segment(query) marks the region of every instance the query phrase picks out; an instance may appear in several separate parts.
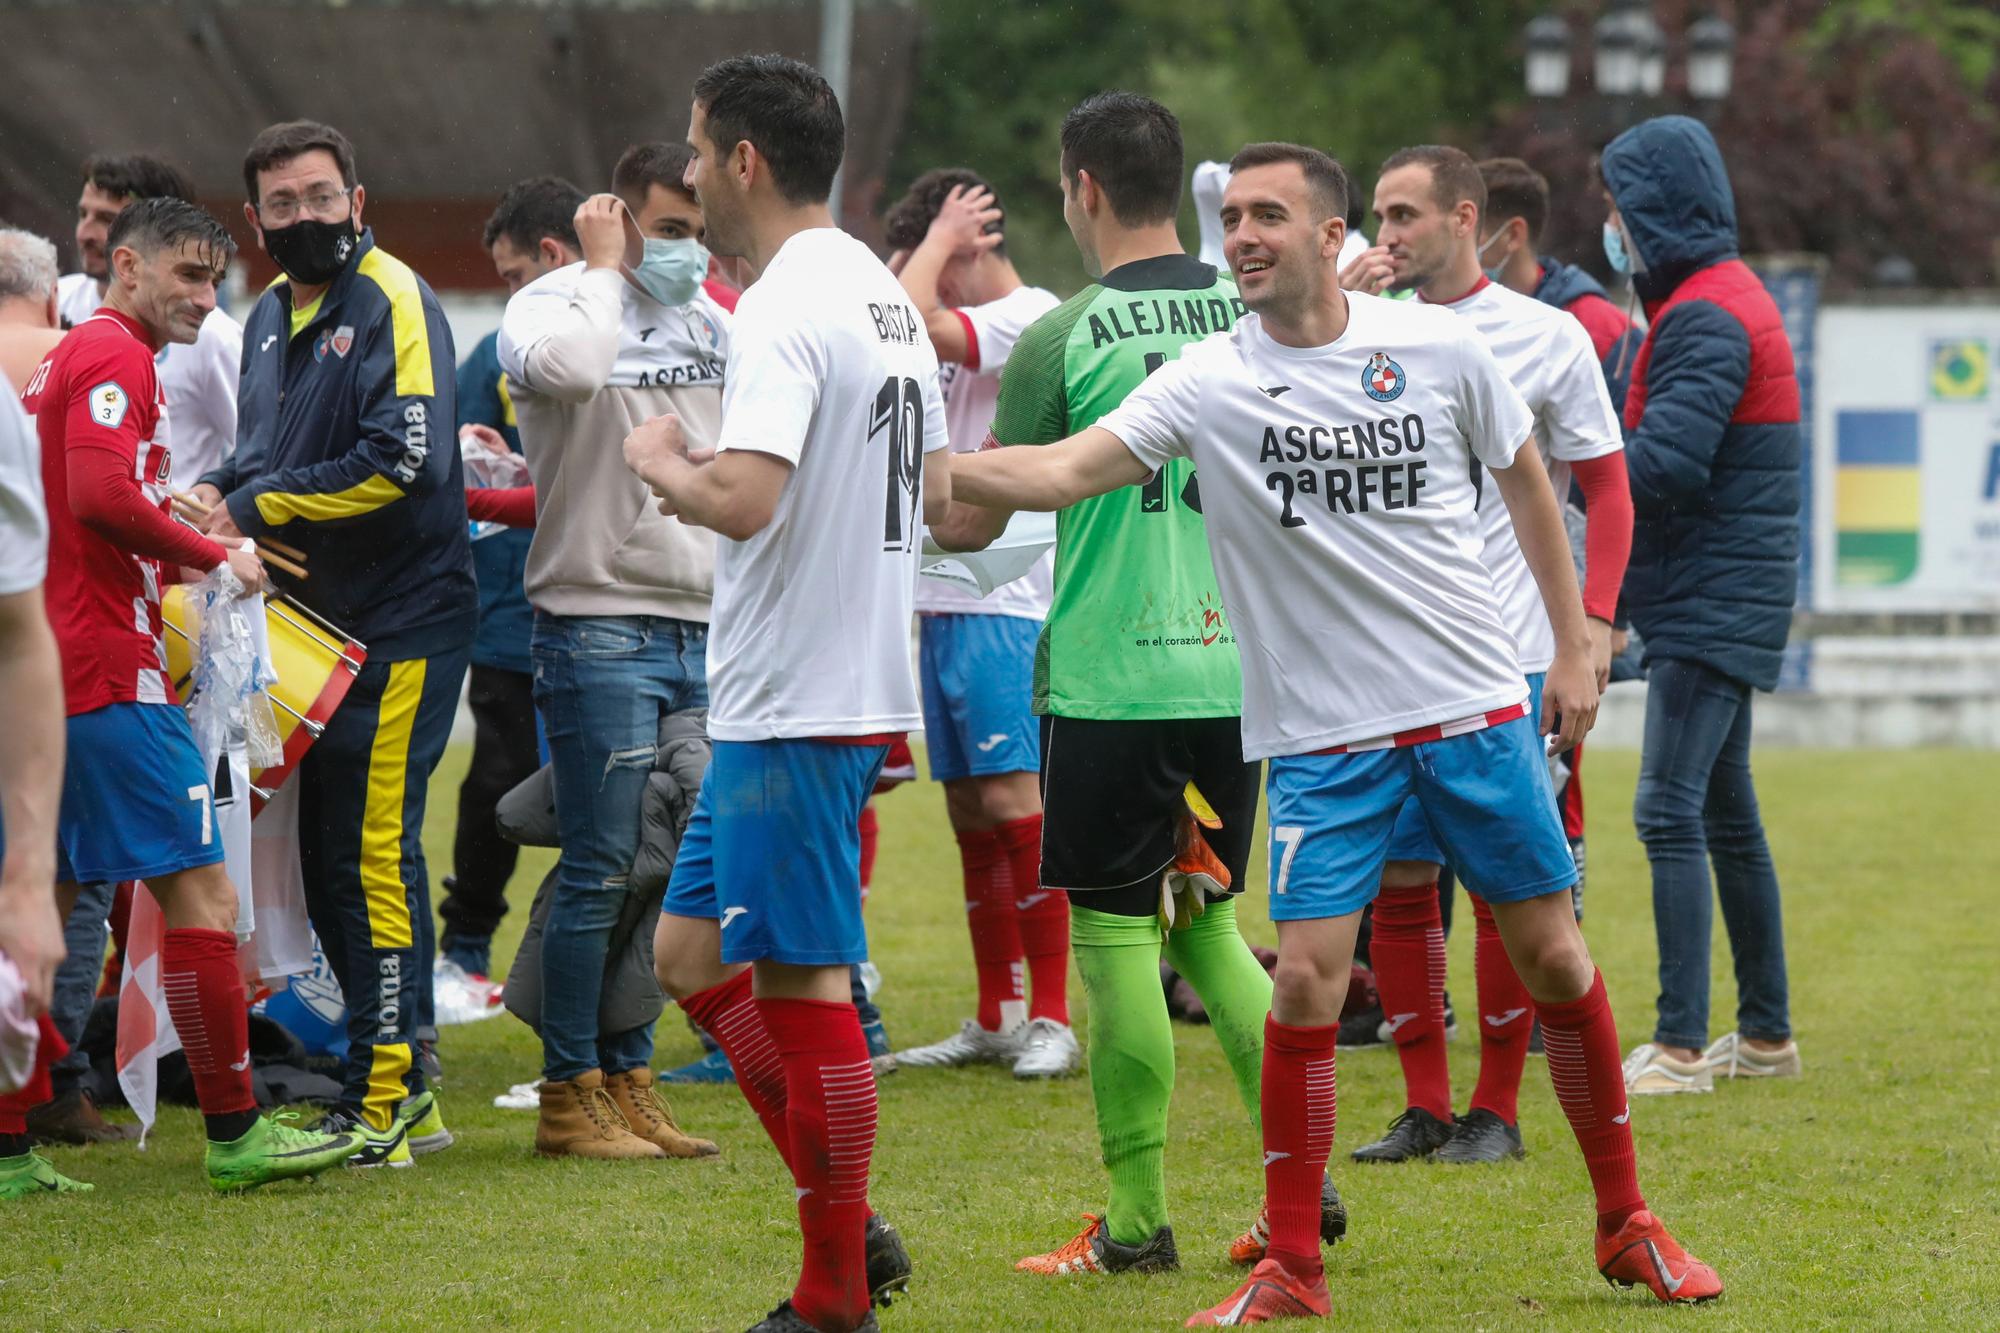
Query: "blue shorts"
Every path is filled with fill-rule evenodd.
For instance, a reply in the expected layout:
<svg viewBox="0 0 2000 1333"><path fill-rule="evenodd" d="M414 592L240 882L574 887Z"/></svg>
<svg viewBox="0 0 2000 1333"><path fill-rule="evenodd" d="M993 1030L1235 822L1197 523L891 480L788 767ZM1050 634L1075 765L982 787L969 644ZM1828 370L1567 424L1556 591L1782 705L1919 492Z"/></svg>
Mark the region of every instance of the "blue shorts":
<svg viewBox="0 0 2000 1333"><path fill-rule="evenodd" d="M1019 617L986 613L927 613L919 617L920 673L927 753L932 780L943 782L978 776L1039 771L1039 728L1032 711L1033 670L1041 622Z"/></svg>
<svg viewBox="0 0 2000 1333"><path fill-rule="evenodd" d="M1267 791L1270 827L1270 915L1274 921L1324 919L1359 911L1376 897L1397 814L1407 797L1417 799L1449 862L1468 891L1489 902L1520 901L1568 889L1578 877L1546 773L1545 747L1533 720L1520 718L1495 727L1414 746L1340 754L1279 757L1269 761Z"/></svg>
<svg viewBox="0 0 2000 1333"><path fill-rule="evenodd" d="M1405 801L1397 816L1387 856L1390 861L1415 861L1443 865L1447 860L1424 815L1422 806L1413 795ZM1528 718L1539 729L1542 694L1546 672L1536 672L1526 677L1530 692Z"/></svg>
<svg viewBox="0 0 2000 1333"><path fill-rule="evenodd" d="M809 967L865 962L867 947L861 912L858 820L886 757L887 746L860 746L798 739L717 743L680 848L661 910L666 914L720 921L722 961L736 963L766 960Z"/></svg>
<svg viewBox="0 0 2000 1333"><path fill-rule="evenodd" d="M154 878L223 861L224 851L216 826L210 782L184 713L175 705L127 702L108 705L67 719L67 755L58 823L58 881L68 883L92 883Z"/></svg>

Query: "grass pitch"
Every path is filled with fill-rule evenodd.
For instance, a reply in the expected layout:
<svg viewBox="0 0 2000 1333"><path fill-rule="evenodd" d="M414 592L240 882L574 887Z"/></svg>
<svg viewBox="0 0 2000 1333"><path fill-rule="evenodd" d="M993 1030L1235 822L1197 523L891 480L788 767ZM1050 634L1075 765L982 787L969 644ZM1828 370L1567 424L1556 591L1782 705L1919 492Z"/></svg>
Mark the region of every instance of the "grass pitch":
<svg viewBox="0 0 2000 1333"><path fill-rule="evenodd" d="M1635 1102L1642 1182L1652 1204L1729 1285L1718 1303L1673 1311L1605 1286L1591 1267L1588 1181L1538 1058L1530 1061L1521 1112L1529 1159L1497 1168L1356 1167L1343 1159L1401 1108L1396 1060L1382 1049L1343 1056L1335 1174L1353 1213L1349 1239L1328 1257L1337 1319L1345 1328L1467 1328L2000 1328L2000 1137L1992 1107L2000 946L1991 900L2000 851L2000 754L1762 752L1757 761L1764 810L1786 894L1794 1015L1808 1072L1804 1080ZM673 1100L684 1125L723 1144L721 1159L637 1166L541 1161L531 1156L532 1115L492 1109L493 1095L537 1073L539 1047L527 1029L507 1017L445 1032L443 1106L459 1145L406 1171L350 1173L219 1199L201 1182L198 1116L168 1108L149 1148L53 1149L54 1161L97 1192L0 1207L0 1328L613 1328L740 1331L787 1295L798 1253L788 1178L735 1089L680 1089ZM1002 1070L904 1071L883 1082L874 1200L905 1234L917 1265L915 1290L882 1318L896 1330L1169 1329L1236 1283L1224 1247L1252 1218L1261 1195L1259 1149L1207 1030L1183 1027L1167 1178L1183 1271L1170 1277L1041 1279L1011 1272L1014 1258L1064 1241L1105 1198L1087 1080L1019 1085ZM899 1046L945 1036L971 1008L970 970L955 852L935 786L913 783L882 800L882 853L869 915L888 1023ZM1587 933L1609 983L1626 1047L1650 1035L1655 959L1646 866L1628 820L1637 756L1603 751L1589 764L1591 829ZM434 877L446 868L462 749L453 749L434 785L427 839ZM525 857L499 954L509 956L545 855ZM694 1057L698 1047L672 1010L660 1026L657 1068ZM1451 940L1452 987L1465 1014L1473 992L1469 928ZM1714 1032L1730 1027L1734 992L1718 927ZM1451 1056L1460 1105L1472 1085L1477 1048L1468 1023ZM1253 867L1245 931L1266 943L1261 867Z"/></svg>

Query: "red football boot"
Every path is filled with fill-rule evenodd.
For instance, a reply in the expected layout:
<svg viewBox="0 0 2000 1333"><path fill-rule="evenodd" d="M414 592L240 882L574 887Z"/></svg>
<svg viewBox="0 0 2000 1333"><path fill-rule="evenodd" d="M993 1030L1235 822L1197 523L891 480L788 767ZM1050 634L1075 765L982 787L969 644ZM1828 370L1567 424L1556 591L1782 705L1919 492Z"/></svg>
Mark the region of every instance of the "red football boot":
<svg viewBox="0 0 2000 1333"><path fill-rule="evenodd" d="M1689 1255L1654 1215L1644 1209L1630 1217L1615 1235L1596 1238L1596 1258L1600 1273L1613 1285L1627 1286L1644 1285L1661 1302L1701 1302L1720 1296L1724 1285L1714 1269Z"/></svg>
<svg viewBox="0 0 2000 1333"><path fill-rule="evenodd" d="M1323 1274L1308 1281L1297 1277L1275 1260L1267 1257L1256 1264L1247 1280L1226 1300L1187 1319L1186 1327L1255 1325L1276 1319L1325 1317L1331 1314L1330 1294Z"/></svg>

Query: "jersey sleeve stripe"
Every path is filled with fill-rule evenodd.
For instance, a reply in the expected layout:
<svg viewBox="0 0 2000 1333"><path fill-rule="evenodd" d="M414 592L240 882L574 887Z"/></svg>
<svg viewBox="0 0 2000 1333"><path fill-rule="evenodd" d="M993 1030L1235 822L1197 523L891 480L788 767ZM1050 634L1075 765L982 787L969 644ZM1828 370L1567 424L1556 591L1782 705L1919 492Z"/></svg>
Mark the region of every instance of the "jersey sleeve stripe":
<svg viewBox="0 0 2000 1333"><path fill-rule="evenodd" d="M266 524L278 526L297 519L320 522L354 517L371 512L404 497L404 492L386 476L377 475L344 491L325 493L292 493L267 491L254 497L259 515Z"/></svg>
<svg viewBox="0 0 2000 1333"><path fill-rule="evenodd" d="M371 279L389 300L396 369L396 392L399 397L430 396L434 391L430 343L421 293L415 274L407 265L378 249L370 249L358 265L358 273Z"/></svg>

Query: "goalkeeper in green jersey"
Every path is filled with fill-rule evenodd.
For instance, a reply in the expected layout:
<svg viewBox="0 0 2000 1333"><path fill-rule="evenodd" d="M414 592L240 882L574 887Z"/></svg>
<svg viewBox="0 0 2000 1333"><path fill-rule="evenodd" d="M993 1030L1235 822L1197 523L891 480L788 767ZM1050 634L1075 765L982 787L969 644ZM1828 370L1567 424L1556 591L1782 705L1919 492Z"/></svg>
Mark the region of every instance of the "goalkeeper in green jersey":
<svg viewBox="0 0 2000 1333"><path fill-rule="evenodd" d="M1260 767L1241 757L1241 666L1210 561L1196 473L1176 459L1143 484L1081 502L1058 514L1053 601L1037 646L1032 706L1039 716L1043 827L1040 884L1070 893L1072 946L1090 1009L1088 1062L1110 1192L1105 1212L1055 1251L1022 1259L1017 1268L1047 1274L1166 1271L1179 1265L1165 1200L1163 1156L1174 1071L1173 1037L1158 972L1163 955L1202 997L1253 1126L1258 1116L1263 1030L1273 986L1236 928L1234 898L1253 844ZM988 447L1047 445L1092 424L1187 344L1230 328L1244 308L1230 277L1186 254L1174 226L1185 172L1179 122L1163 105L1134 93L1103 92L1069 112L1060 133L1064 215L1095 282L1030 326L1015 346L1003 375ZM1009 514L957 504L933 534L943 546L976 550L999 535ZM1239 1264L1263 1257L1265 1229L1263 1215L1230 1249ZM1328 1183L1321 1226L1328 1242L1345 1230L1345 1213Z"/></svg>

